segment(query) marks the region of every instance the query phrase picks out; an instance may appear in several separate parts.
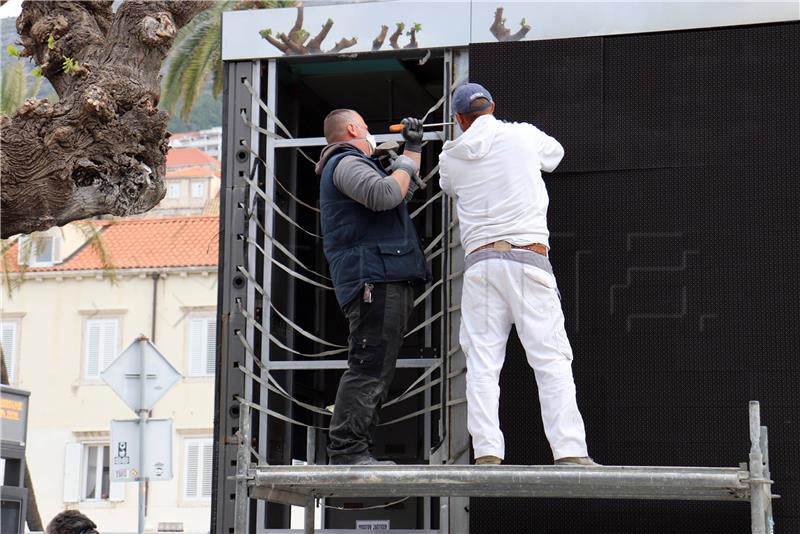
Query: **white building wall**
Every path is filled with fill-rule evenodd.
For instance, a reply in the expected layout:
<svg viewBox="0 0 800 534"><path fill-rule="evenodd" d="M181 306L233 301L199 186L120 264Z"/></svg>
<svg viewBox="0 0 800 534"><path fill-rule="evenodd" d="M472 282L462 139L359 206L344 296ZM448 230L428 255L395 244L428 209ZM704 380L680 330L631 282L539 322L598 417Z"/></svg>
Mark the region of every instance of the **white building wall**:
<svg viewBox="0 0 800 534"><path fill-rule="evenodd" d="M86 439L107 441L111 419L132 419L136 416L104 383L87 381L83 377L85 322L88 318L107 315L121 317L118 345L120 352L140 334L151 335L153 281L149 274L138 276L120 276L116 286L91 274L83 278L43 276L26 280L11 298L4 294L3 313L16 318L21 324L18 347L17 387L31 391L28 440L28 461L40 511L45 524L57 513L67 508L78 508L96 522L100 532L135 532L137 524L137 484L125 484L124 501L64 503L66 445ZM184 532L207 532L210 524L210 500L187 502L182 497L184 439L188 437L211 437L213 424L214 380L212 376L183 379L156 404L151 417L174 419L173 481L150 483L146 528L154 532L160 522L183 523ZM187 319L193 313L214 314L216 302L216 268L210 268L206 273L169 274L158 281L155 343L176 369L187 375Z"/></svg>

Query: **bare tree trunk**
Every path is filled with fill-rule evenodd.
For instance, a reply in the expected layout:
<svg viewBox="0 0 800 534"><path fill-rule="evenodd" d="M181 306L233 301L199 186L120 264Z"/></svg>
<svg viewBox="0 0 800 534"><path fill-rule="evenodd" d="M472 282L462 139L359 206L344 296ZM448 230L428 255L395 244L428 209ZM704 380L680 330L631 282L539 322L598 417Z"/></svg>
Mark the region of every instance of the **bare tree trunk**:
<svg viewBox="0 0 800 534"><path fill-rule="evenodd" d="M28 499L26 515L26 522L30 531L44 531L35 493L26 458L24 464L24 485L28 490L29 494ZM0 383L6 385L10 384L9 378L5 361L4 353L0 345Z"/></svg>
<svg viewBox="0 0 800 534"><path fill-rule="evenodd" d="M164 196L165 155L168 148L167 113L156 109L160 95L159 70L179 28L212 4L214 0L126 0L115 14L111 11L112 0L82 0L78 1L26 0L16 23L24 56L31 56L57 92L60 100L55 104L35 99L28 100L12 117L0 117L0 132L2 136L0 208L2 215L0 234L5 238L18 233L26 233L102 214L127 215L145 212L155 206Z"/></svg>

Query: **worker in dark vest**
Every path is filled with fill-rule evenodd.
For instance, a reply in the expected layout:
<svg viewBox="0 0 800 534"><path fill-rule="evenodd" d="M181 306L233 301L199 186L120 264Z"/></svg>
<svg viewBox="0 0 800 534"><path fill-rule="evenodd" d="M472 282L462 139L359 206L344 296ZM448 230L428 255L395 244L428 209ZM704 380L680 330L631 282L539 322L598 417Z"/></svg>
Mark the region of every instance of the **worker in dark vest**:
<svg viewBox="0 0 800 534"><path fill-rule="evenodd" d="M348 367L340 381L330 426L328 452L330 463L336 465L394 464L376 460L370 450L380 407L385 400L394 374L396 361L413 305L413 286L428 279L425 257L404 201L416 189L423 133L421 120L404 119L404 151L389 168L389 174L372 156L376 144L363 118L353 110L339 109L328 114L324 123L324 134L328 144L323 150L315 171L321 176L320 205L324 252L329 265L337 299L350 325Z"/></svg>

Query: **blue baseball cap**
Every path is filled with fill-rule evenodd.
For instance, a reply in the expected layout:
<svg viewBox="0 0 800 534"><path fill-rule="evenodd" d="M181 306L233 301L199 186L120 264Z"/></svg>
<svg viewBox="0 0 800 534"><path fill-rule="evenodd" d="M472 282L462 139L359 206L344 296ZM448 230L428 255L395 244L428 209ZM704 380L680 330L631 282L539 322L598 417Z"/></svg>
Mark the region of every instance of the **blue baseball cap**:
<svg viewBox="0 0 800 534"><path fill-rule="evenodd" d="M452 107L453 113L468 113L477 111L481 111L489 107L493 102L491 94L482 85L475 83L467 83L460 86L454 91ZM478 98L483 98L487 100L485 104L473 107L473 102Z"/></svg>

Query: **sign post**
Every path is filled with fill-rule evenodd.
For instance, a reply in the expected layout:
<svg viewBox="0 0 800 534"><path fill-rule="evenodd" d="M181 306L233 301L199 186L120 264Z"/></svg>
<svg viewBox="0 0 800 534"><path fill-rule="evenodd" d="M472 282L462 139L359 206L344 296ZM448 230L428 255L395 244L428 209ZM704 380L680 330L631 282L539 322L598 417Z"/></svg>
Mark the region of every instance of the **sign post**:
<svg viewBox="0 0 800 534"><path fill-rule="evenodd" d="M182 377L151 342L144 336L140 336L101 374L102 378L138 416L138 469L112 469L112 480L138 480L138 533L143 534L145 523L145 509L146 483L151 474L148 468L146 452L148 420L148 413L156 402ZM127 440L121 449L119 435L112 435L112 441L116 443L118 457L123 449L127 457ZM156 480L166 480L171 477L171 458L170 461L169 477L157 476ZM112 430L119 427L112 422ZM169 436L171 440L171 423Z"/></svg>
<svg viewBox="0 0 800 534"><path fill-rule="evenodd" d="M146 462L145 449L146 451L145 426L147 422L148 411L144 406L147 376L146 373L146 361L144 341L141 337L139 341L140 363L140 371L139 375L140 387L140 399L138 412L139 420L139 464L140 468L139 473L138 493L139 497L138 502L138 534L143 534L145 527L145 511L147 474L145 468Z"/></svg>

